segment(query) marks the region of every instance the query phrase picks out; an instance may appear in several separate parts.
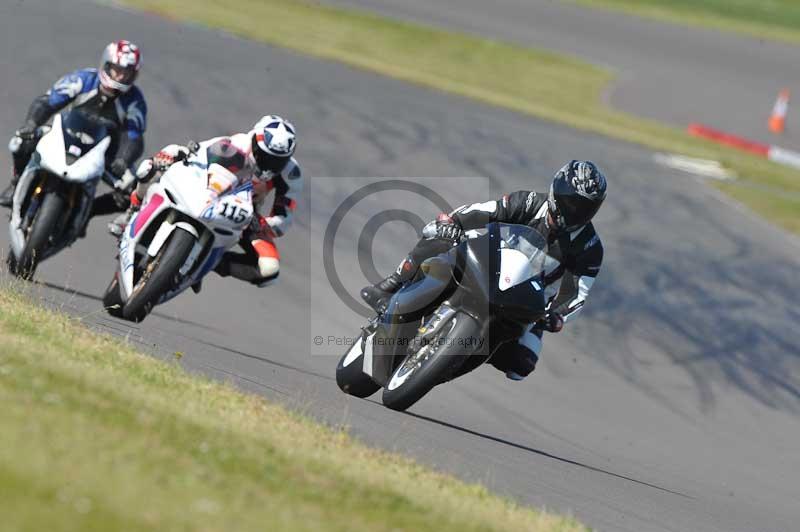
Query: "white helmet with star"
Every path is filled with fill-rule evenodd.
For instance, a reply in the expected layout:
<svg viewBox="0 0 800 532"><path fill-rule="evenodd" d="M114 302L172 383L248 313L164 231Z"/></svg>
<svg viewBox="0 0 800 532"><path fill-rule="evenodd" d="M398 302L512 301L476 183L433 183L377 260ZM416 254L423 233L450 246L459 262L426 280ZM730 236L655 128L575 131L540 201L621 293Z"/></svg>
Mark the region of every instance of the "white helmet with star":
<svg viewBox="0 0 800 532"><path fill-rule="evenodd" d="M268 171L276 173L282 170L295 152L296 144L296 130L292 123L277 115L268 115L261 118L254 126L252 144L253 156L259 169L263 172Z"/></svg>

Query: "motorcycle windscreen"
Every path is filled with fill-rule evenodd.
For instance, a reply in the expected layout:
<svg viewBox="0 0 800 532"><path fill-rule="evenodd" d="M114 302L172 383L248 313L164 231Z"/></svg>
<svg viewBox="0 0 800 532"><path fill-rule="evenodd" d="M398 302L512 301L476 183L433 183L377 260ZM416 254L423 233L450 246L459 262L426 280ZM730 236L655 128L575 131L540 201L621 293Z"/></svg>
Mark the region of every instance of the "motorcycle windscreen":
<svg viewBox="0 0 800 532"><path fill-rule="evenodd" d="M503 291L513 287L533 278L543 277L549 262L553 260L547 253L547 242L539 232L528 226L508 224L497 224L501 257L500 274L498 289Z"/></svg>
<svg viewBox="0 0 800 532"><path fill-rule="evenodd" d="M545 314L544 278L547 268L552 266L554 259L547 254L547 242L539 232L528 226L505 224L498 224L492 231L497 237L497 252L494 256L493 270L497 276L496 282L493 287L491 302L493 311L519 322L534 322Z"/></svg>
<svg viewBox="0 0 800 532"><path fill-rule="evenodd" d="M110 134L108 120L89 114L77 109L62 113L62 128L67 164L70 164L87 153Z"/></svg>

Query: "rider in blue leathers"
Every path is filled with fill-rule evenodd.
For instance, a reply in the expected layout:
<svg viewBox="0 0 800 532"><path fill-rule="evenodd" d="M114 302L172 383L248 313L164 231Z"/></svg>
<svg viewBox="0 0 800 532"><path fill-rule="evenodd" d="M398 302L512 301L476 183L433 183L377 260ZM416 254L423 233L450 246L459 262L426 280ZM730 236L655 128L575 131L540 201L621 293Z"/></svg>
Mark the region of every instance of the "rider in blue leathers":
<svg viewBox="0 0 800 532"><path fill-rule="evenodd" d="M107 154L107 166L110 173L120 181L127 169L131 168L144 151L143 135L146 127L147 107L141 91L134 84L142 61L138 46L124 40L109 43L104 51L99 69L89 68L77 70L60 78L47 93L35 99L31 105L24 125L17 130L9 145L12 152L14 166L11 184L0 195L0 205L9 207L12 203L15 186L38 142L38 128L47 122L53 115L69 105L82 108L91 113L98 114L115 122L119 127L112 137L112 145ZM127 195L110 193L95 199L91 215L106 214L123 210L128 206L120 201Z"/></svg>

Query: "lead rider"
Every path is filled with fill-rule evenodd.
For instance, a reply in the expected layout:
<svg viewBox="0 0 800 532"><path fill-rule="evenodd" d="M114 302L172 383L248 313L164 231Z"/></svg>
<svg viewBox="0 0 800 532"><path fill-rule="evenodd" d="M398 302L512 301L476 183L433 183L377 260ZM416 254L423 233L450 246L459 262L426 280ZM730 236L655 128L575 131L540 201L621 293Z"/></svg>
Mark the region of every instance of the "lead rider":
<svg viewBox="0 0 800 532"><path fill-rule="evenodd" d="M534 370L542 347L543 330L553 333L561 331L564 323L575 318L582 308L600 270L603 257L603 247L591 221L606 197L607 185L605 177L592 162L572 160L555 174L548 194L541 194L531 191L520 191L504 196L499 200L462 206L449 214L441 214L423 229L423 237L394 273L374 286L362 288L361 297L378 312L383 312L390 297L415 276L422 261L445 251L460 240L466 230L481 228L491 222L527 225L537 230L548 241L548 254L561 264L555 269L546 273L545 281L549 312L541 321L530 325L517 342L502 345L491 359L491 363L513 380L522 380ZM566 274L571 275L569 293L559 294L562 278ZM556 300L564 302L554 307Z"/></svg>
<svg viewBox="0 0 800 532"><path fill-rule="evenodd" d="M245 253L226 252L215 270L221 276L231 276L258 286L262 286L278 277L280 256L274 238L283 236L289 228L302 188L302 171L294 156L297 144L296 129L292 123L278 116L268 115L261 118L250 131L226 137L216 137L192 146L168 145L152 157L141 162L136 173L138 185L131 195L131 208L109 224L109 231L116 236L120 236L131 217L138 211L147 189L170 166L197 153L209 165L215 163L228 171L235 182L226 185L234 187L252 183L255 212L251 224L244 232L239 244ZM270 211L265 215L260 214L266 197L273 190L274 198ZM211 178L208 187L215 193L223 192L221 186ZM198 293L200 286L196 285L192 288Z"/></svg>
<svg viewBox="0 0 800 532"><path fill-rule="evenodd" d="M9 144L13 160L13 175L11 183L0 195L0 206L11 207L16 185L36 146L38 128L47 122L53 115L69 105L106 118L121 126L118 132L112 136L113 142L108 154L107 166L110 173L121 182L123 175L143 153L147 111L145 100L140 90L134 84L141 66L141 54L137 45L125 40L118 40L107 45L102 55L100 69L88 68L77 70L60 78L48 92L34 100L29 109L25 123L17 131ZM92 209L92 216L124 211L125 206L120 207L116 202L118 194L109 193L95 199Z"/></svg>

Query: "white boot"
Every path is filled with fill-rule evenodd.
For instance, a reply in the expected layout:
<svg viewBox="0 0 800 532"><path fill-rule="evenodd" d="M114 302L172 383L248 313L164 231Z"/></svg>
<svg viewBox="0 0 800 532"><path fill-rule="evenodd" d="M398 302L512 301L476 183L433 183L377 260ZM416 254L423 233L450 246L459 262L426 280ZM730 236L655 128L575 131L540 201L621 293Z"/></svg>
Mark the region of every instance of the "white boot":
<svg viewBox="0 0 800 532"><path fill-rule="evenodd" d="M107 225L109 233L120 239L134 211L130 209L120 214L111 221Z"/></svg>

